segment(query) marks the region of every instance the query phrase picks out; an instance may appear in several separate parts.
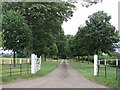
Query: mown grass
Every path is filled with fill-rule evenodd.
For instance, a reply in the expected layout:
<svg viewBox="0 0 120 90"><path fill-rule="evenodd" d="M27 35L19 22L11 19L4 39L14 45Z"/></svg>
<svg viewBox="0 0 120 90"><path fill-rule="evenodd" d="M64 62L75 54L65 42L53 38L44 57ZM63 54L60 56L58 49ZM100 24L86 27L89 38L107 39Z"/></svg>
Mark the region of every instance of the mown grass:
<svg viewBox="0 0 120 90"><path fill-rule="evenodd" d="M18 79L26 79L35 78L41 76L43 76L54 70L58 65L59 62L43 61L42 62L41 68L36 74L32 74L28 73L30 74L26 73L21 75L20 74L11 76L3 76L2 79L2 84L9 83L7 82L12 82Z"/></svg>
<svg viewBox="0 0 120 90"><path fill-rule="evenodd" d="M100 67L99 76L95 76L93 75L94 71L93 65L94 67L93 63L90 63L89 66L87 62L81 63L83 62L76 62L75 60L71 60L71 62L70 62L72 66L86 78L98 84L100 84L106 86L110 88L118 88L118 80L116 80L116 68L111 67L107 66L107 78L105 78L105 69L103 65L101 66Z"/></svg>

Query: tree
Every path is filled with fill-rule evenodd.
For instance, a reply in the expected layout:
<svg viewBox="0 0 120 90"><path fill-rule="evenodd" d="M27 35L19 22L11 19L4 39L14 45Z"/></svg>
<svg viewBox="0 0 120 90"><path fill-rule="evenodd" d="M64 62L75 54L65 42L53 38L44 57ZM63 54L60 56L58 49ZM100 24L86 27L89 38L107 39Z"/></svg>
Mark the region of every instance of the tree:
<svg viewBox="0 0 120 90"><path fill-rule="evenodd" d="M90 32L89 28L86 26L83 27L79 27L78 30L77 34L75 36L74 43L75 41L74 45L75 44L74 46L76 54L77 57L78 55L78 59L80 59L79 56L83 56L81 57L86 56L93 55L94 51L93 53L94 50L93 49L94 46L92 46L91 42L92 44L90 36L91 35Z"/></svg>
<svg viewBox="0 0 120 90"><path fill-rule="evenodd" d="M13 50L14 54L13 56L14 60L14 67L15 65L15 56L16 52L20 52L22 50L27 47L30 47L31 45L32 38L32 34L31 30L28 26L26 21L25 21L23 16L21 16L19 11L9 10L11 11L7 11L3 16L3 22L2 24L3 28L2 26L3 34L3 40L5 40L4 46L4 50L5 49Z"/></svg>
<svg viewBox="0 0 120 90"><path fill-rule="evenodd" d="M21 11L21 15L25 17L25 21L26 19L29 26L32 30L33 38L33 42L34 42L32 46L31 47L31 51L38 55L44 54L44 49L45 49L54 43L56 43L56 39L58 35L61 30L61 26L63 22L64 21L68 21L66 20L73 16L73 9L76 7L73 4L65 2L61 2L57 3L53 2L48 3L47 1L46 3L40 2L36 2L32 3L28 2L24 3L7 3L7 2L3 4L3 14L4 12L4 11L13 9L13 10L17 11L17 10Z"/></svg>
<svg viewBox="0 0 120 90"><path fill-rule="evenodd" d="M58 37L57 38L56 44L58 48L58 54L59 58L66 58L66 38L64 34L64 31L62 29L59 33Z"/></svg>
<svg viewBox="0 0 120 90"><path fill-rule="evenodd" d="M50 46L50 56L56 56L58 53L58 48L56 44L55 43L51 45Z"/></svg>
<svg viewBox="0 0 120 90"><path fill-rule="evenodd" d="M113 51L117 48L116 46L116 42L117 44L119 40L118 33L118 32L113 25L112 26L110 22L111 16L107 16L109 15L103 11L99 11L94 13L88 17L88 20L86 20L86 24L90 31L89 33L89 37L91 40L89 41L93 42L90 44L93 46L94 50L94 54L98 54L99 56L99 54L105 52L103 53L108 53L108 54L112 51Z"/></svg>
<svg viewBox="0 0 120 90"><path fill-rule="evenodd" d="M65 44L66 51L66 55L67 57L71 57L72 59L73 55L73 50L72 52L71 48L73 44L71 43L74 37L73 35L67 34L69 35L65 35L66 39L66 46Z"/></svg>

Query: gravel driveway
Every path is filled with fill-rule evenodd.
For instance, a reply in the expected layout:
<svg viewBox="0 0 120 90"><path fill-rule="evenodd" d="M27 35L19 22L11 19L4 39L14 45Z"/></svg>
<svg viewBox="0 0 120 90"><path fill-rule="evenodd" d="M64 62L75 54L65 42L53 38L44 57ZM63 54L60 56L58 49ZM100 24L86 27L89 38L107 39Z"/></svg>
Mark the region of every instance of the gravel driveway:
<svg viewBox="0 0 120 90"><path fill-rule="evenodd" d="M105 88L107 87L103 86L97 84L85 79L82 75L73 68L67 61L68 60L65 60L61 61L58 67L52 72L45 76L39 77L34 79L26 80L21 80L11 83L5 84L1 87L6 88Z"/></svg>

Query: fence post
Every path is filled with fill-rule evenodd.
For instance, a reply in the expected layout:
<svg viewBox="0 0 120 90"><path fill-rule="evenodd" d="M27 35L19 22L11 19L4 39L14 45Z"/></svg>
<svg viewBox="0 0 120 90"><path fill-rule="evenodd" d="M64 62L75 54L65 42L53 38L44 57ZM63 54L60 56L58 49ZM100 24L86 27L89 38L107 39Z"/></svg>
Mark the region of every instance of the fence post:
<svg viewBox="0 0 120 90"><path fill-rule="evenodd" d="M106 66L107 62L106 64L106 59L104 59L105 69L105 78L107 78L107 73Z"/></svg>
<svg viewBox="0 0 120 90"><path fill-rule="evenodd" d="M13 64L10 62L13 60L9 59L9 64Z"/></svg>
<svg viewBox="0 0 120 90"><path fill-rule="evenodd" d="M4 58L2 61L2 65L4 65Z"/></svg>
<svg viewBox="0 0 120 90"><path fill-rule="evenodd" d="M20 73L22 76L22 59L18 59L20 60Z"/></svg>
<svg viewBox="0 0 120 90"><path fill-rule="evenodd" d="M100 65L100 60L98 60L98 75L99 77Z"/></svg>
<svg viewBox="0 0 120 90"><path fill-rule="evenodd" d="M117 74L118 76L117 72L118 64L118 59L116 59L116 81L117 79Z"/></svg>
<svg viewBox="0 0 120 90"><path fill-rule="evenodd" d="M97 76L98 74L98 55L94 55L94 76Z"/></svg>

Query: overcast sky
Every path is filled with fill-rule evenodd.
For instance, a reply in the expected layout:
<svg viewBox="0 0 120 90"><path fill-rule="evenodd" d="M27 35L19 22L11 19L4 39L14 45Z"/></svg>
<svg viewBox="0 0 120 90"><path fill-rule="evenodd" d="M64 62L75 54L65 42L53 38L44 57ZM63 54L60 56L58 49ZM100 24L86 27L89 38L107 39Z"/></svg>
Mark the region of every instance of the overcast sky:
<svg viewBox="0 0 120 90"><path fill-rule="evenodd" d="M103 0L103 2L95 5L93 5L88 8L82 7L80 3L80 2L76 4L77 9L78 10L74 11L73 17L66 22L64 22L62 26L64 30L65 34L70 34L75 35L77 31L79 26L82 25L86 24L85 23L85 20L87 20L87 17L93 13L99 11L97 10L102 10L106 12L107 13L109 13L107 14L112 16L112 18L110 22L112 23L112 26L113 24L116 28L117 30L118 28L118 3L120 0Z"/></svg>

